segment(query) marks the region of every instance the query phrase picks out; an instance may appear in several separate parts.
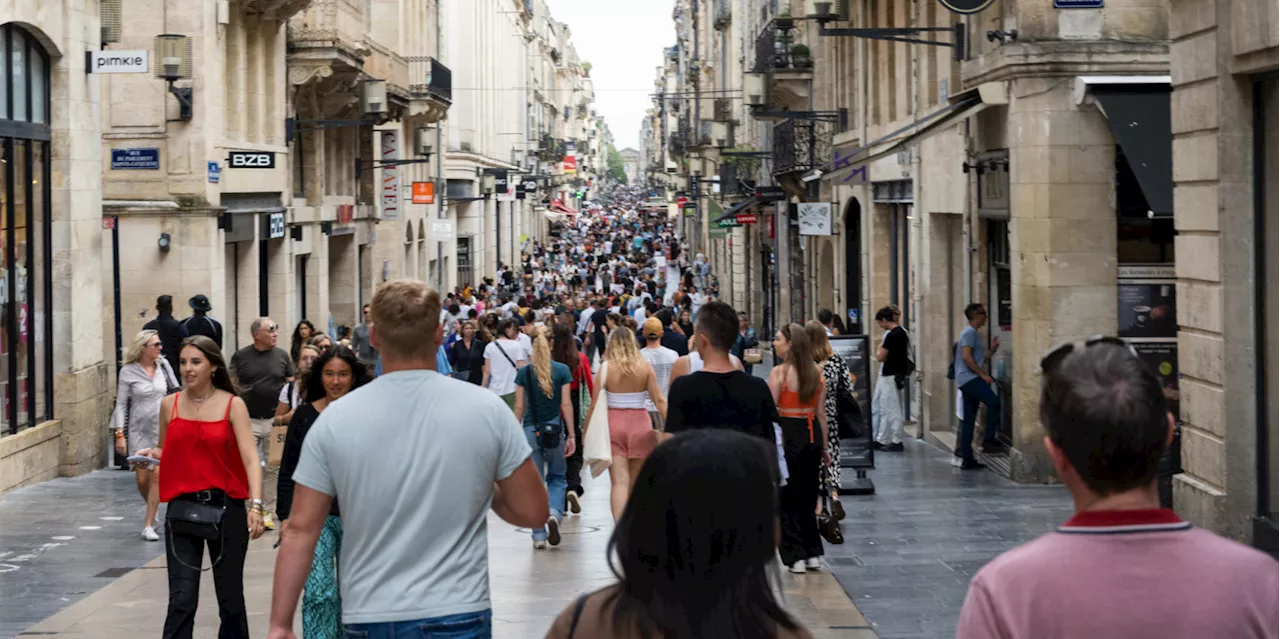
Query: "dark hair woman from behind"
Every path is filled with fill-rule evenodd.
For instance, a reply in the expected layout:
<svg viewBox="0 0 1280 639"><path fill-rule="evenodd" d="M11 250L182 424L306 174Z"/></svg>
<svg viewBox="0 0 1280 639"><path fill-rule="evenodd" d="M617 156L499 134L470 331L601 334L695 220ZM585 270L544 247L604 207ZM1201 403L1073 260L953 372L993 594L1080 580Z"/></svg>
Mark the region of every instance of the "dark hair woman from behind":
<svg viewBox="0 0 1280 639"><path fill-rule="evenodd" d="M719 637L742 639L807 639L811 636L784 610L771 588L769 567L775 560L778 499L775 452L758 438L729 430L710 429L686 432L663 443L648 457L635 480L634 489L609 543L610 565L620 583L582 597L561 613L546 636L550 639L609 637L632 639L693 639Z"/></svg>

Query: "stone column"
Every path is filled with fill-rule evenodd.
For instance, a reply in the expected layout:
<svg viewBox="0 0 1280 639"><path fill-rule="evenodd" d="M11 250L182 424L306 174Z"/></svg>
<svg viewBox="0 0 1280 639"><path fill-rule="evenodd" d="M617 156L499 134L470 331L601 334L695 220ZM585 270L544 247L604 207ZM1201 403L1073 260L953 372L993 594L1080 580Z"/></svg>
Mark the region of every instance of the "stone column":
<svg viewBox="0 0 1280 639"><path fill-rule="evenodd" d="M1008 128L1010 146L1012 299L1014 318L1014 344L1001 346L1013 349L1013 405L1003 409L1013 411L1012 477L1019 482L1045 482L1053 480L1053 471L1044 452L1038 413L1040 356L1054 344L1095 334L1113 334L1116 329L1116 224L1114 204L1115 142L1104 115L1093 105L1075 106L1069 84L1058 78L1024 78L1011 82Z"/></svg>

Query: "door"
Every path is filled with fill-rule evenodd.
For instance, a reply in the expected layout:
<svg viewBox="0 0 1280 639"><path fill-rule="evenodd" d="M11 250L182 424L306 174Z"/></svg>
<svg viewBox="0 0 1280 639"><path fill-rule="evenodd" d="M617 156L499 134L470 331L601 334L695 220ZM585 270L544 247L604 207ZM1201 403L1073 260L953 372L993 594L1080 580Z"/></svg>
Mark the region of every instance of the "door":
<svg viewBox="0 0 1280 639"><path fill-rule="evenodd" d="M842 229L844 240L845 277L844 318L850 333L855 335L864 333L861 303L862 274L861 267L861 206L857 200L851 198L846 207Z"/></svg>
<svg viewBox="0 0 1280 639"><path fill-rule="evenodd" d="M987 351L993 353L989 369L996 382L1001 404L1005 409L1001 411L1001 421L998 439L1008 445L1012 445L1012 338L1011 274L1009 244L1009 223L1002 220L987 220L989 282L987 306L989 315L989 341Z"/></svg>

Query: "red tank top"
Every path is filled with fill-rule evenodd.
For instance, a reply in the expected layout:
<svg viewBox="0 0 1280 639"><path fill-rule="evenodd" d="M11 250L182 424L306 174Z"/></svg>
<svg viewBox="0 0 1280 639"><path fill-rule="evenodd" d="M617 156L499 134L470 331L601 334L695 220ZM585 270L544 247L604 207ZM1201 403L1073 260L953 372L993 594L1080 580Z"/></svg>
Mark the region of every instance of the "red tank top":
<svg viewBox="0 0 1280 639"><path fill-rule="evenodd" d="M181 418L178 413L179 396L174 400L173 413L166 431L159 477L159 497L161 502L168 502L180 495L213 489L220 489L233 499L247 499L249 495L247 475L236 442L235 436L229 421L230 401L220 421L200 421Z"/></svg>

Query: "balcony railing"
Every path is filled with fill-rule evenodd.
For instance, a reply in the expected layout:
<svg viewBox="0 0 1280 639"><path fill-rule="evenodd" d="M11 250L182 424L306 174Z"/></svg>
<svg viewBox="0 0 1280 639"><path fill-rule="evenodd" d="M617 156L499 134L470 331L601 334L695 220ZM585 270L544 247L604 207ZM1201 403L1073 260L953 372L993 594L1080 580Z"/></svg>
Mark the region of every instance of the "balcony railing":
<svg viewBox="0 0 1280 639"><path fill-rule="evenodd" d="M777 175L805 171L822 166L831 160L833 136L837 123L827 120L810 120L790 119L777 124L773 130L773 173Z"/></svg>
<svg viewBox="0 0 1280 639"><path fill-rule="evenodd" d="M410 81L409 92L413 98L434 98L451 103L452 99L452 91L451 70L434 58L422 56L405 58L409 62Z"/></svg>
<svg viewBox="0 0 1280 639"><path fill-rule="evenodd" d="M784 70L806 70L812 68L812 61L805 47L803 56L794 51L796 46L801 44L796 38L798 31L795 21L791 18L775 18L767 23L757 37L755 44L755 64L753 70L757 72L764 72Z"/></svg>

